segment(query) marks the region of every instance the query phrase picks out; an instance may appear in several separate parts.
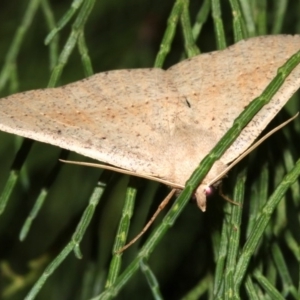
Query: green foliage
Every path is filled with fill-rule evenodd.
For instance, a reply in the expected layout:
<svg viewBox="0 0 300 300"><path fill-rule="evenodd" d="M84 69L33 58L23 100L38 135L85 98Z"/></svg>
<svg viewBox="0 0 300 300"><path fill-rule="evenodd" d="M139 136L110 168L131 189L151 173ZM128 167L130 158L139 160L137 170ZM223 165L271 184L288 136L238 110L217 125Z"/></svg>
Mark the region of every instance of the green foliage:
<svg viewBox="0 0 300 300"><path fill-rule="evenodd" d="M223 184L226 194L241 206L233 205L216 196L208 201L208 210L205 214L199 211L194 203L188 203L193 191L214 162L226 149L238 134L240 130L271 97L290 71L300 60L298 52L281 70L262 95L253 101L236 121L231 129L194 173L172 207L161 214L147 234L122 255L114 252L138 233L167 193L167 188L152 182L86 167L65 165L57 161L59 157L83 161L89 159L48 145L33 142L0 132L0 156L1 160L0 183L0 237L1 299L107 299L115 297L121 299L262 299L300 299L300 198L298 177L300 172L299 151L299 118L261 146L228 175ZM15 1L2 3L1 20L0 92L3 96L17 91L61 85L104 70L143 67L168 67L184 57L191 57L199 53L223 48L241 39L261 34L296 33L300 30L299 12L300 6L297 1L179 0L152 1L89 0L59 1L39 0ZM295 96L274 121L271 127L299 109Z"/></svg>

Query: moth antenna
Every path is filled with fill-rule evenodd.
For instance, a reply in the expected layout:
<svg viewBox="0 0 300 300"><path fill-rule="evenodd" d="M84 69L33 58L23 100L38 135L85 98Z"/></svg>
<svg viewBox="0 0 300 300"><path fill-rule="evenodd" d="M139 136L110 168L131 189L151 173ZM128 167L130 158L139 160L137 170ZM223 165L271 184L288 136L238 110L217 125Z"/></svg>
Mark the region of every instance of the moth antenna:
<svg viewBox="0 0 300 300"><path fill-rule="evenodd" d="M112 166L103 164L94 163L82 162L67 160L59 159L61 162L69 164L85 166L90 167L99 168L113 171L124 174L133 176L147 179L155 181L166 185L176 189L182 189L185 187L182 185L176 184L172 182L162 179L161 178L146 174L138 174L135 172L117 167Z"/></svg>
<svg viewBox="0 0 300 300"><path fill-rule="evenodd" d="M170 192L160 204L158 208L151 218L138 235L127 244L119 250L114 253L120 254L121 253L128 248L133 244L145 233L155 220L158 215L165 207L173 196L177 189L182 189L185 187L180 185L176 184L157 178L156 177L144 174L138 174L132 171L131 171L116 167L102 164L72 161L60 159L59 160L64 163L78 165L105 169L115 171L119 173L125 174L152 180L168 185L172 187L172 189Z"/></svg>
<svg viewBox="0 0 300 300"><path fill-rule="evenodd" d="M231 169L246 156L263 142L273 134L285 126L296 118L299 114L299 111L297 114L286 121L279 125L273 129L260 139L256 142L249 148L243 153L235 160L223 171L215 178L209 183L208 182L208 186L210 186L214 184L225 176L230 170Z"/></svg>
<svg viewBox="0 0 300 300"><path fill-rule="evenodd" d="M160 204L158 207L156 211L148 222L144 227L140 233L128 243L120 249L114 253L119 254L123 252L133 244L145 233L155 220L158 215L165 207L173 196L176 191L176 189L172 189L170 192Z"/></svg>

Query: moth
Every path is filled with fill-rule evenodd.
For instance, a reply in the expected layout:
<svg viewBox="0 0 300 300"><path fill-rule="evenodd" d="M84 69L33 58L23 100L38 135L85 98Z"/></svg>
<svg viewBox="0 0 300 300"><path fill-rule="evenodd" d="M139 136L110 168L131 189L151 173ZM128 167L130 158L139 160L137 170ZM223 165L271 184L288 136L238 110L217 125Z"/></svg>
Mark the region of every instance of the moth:
<svg viewBox="0 0 300 300"><path fill-rule="evenodd" d="M118 70L99 73L83 80L60 87L35 90L16 94L0 99L0 130L64 148L128 171L138 176L150 178L167 184L174 188L181 189L201 160L205 157L232 125L234 121L253 99L260 95L277 73L278 68L284 64L300 47L300 35L274 35L257 37L241 41L223 50L199 55L181 62L166 70L155 68ZM255 116L225 153L213 166L203 181L195 191L198 206L202 211L206 210L206 188L233 161L246 151L262 131L289 99L298 90L300 83L300 65L294 69L278 92L266 106Z"/></svg>

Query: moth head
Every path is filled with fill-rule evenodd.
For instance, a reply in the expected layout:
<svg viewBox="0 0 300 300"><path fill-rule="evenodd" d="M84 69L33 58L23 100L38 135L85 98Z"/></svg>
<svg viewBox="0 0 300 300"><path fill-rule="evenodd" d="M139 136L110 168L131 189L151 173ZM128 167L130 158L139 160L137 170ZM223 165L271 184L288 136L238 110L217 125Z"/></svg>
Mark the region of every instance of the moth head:
<svg viewBox="0 0 300 300"><path fill-rule="evenodd" d="M218 181L218 182L212 185L207 185L201 184L196 190L194 196L195 194L197 204L201 211L205 212L206 211L206 207L207 197L213 196L212 195L218 187L221 182L222 181Z"/></svg>
<svg viewBox="0 0 300 300"><path fill-rule="evenodd" d="M197 204L201 211L205 212L206 210L206 197L210 195L212 192L212 187L206 185L202 185L202 183L196 190L194 196L195 194Z"/></svg>

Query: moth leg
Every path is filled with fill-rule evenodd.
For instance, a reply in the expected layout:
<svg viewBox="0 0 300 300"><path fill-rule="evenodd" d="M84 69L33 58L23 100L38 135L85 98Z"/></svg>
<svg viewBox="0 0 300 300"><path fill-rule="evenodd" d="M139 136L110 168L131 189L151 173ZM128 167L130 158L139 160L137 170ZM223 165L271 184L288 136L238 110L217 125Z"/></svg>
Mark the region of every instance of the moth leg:
<svg viewBox="0 0 300 300"><path fill-rule="evenodd" d="M242 207L242 205L240 203L236 202L235 201L231 199L223 193L222 184L221 182L218 186L219 195L226 201L230 202L230 203L235 205L238 206Z"/></svg>

